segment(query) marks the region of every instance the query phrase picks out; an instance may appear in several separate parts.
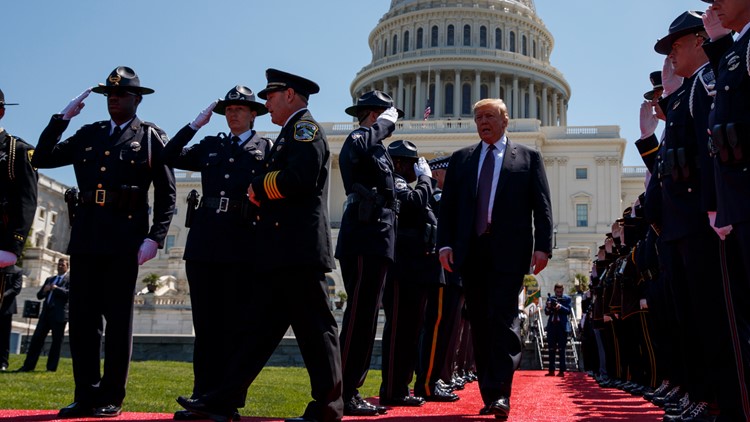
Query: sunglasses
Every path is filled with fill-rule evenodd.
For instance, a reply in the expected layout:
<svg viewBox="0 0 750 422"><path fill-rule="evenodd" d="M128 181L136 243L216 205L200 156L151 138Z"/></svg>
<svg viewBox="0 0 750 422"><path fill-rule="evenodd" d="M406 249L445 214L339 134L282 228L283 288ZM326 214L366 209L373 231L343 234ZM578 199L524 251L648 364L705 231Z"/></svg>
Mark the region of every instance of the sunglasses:
<svg viewBox="0 0 750 422"><path fill-rule="evenodd" d="M112 90L106 91L103 95L106 97L111 97L109 96L116 97L136 96L139 95L135 93L124 89L115 89L117 90Z"/></svg>

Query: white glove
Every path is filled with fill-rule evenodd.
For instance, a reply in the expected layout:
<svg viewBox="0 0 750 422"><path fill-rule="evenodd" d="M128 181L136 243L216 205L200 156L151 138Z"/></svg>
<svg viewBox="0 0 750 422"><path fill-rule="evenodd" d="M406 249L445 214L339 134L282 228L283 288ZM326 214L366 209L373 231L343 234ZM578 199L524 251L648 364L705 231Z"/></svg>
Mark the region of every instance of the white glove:
<svg viewBox="0 0 750 422"><path fill-rule="evenodd" d="M722 227L715 227L716 211L709 211L708 214L710 224L713 230L714 230L721 240L725 240L726 236L730 234L734 226L730 225Z"/></svg>
<svg viewBox="0 0 750 422"><path fill-rule="evenodd" d="M645 299L640 299L639 303L640 307L640 309L648 309L647 299L643 298Z"/></svg>
<svg viewBox="0 0 750 422"><path fill-rule="evenodd" d="M653 107L651 101L645 101L641 104L640 111L640 121L641 139L645 139L654 134L655 131L658 125L658 119L653 111Z"/></svg>
<svg viewBox="0 0 750 422"><path fill-rule="evenodd" d="M158 243L153 240L147 237L143 242L139 249L138 254L138 264L141 265L151 259L155 257L157 252L158 247Z"/></svg>
<svg viewBox="0 0 750 422"><path fill-rule="evenodd" d="M724 36L729 34L731 30L723 27L721 22L717 15L716 11L709 6L706 11L702 16L702 20L706 31L711 41L714 41Z"/></svg>
<svg viewBox="0 0 750 422"><path fill-rule="evenodd" d="M15 265L17 258L16 254L8 251L0 250L0 268L4 268L10 266Z"/></svg>
<svg viewBox="0 0 750 422"><path fill-rule="evenodd" d="M674 74L674 68L668 56L667 56L664 61L662 72L662 83L664 88L662 96L665 97L675 92L682 84L683 78L679 76Z"/></svg>
<svg viewBox="0 0 750 422"><path fill-rule="evenodd" d="M429 165L424 157L419 157L418 161L414 165L414 170L417 177L424 175L429 176L427 177L432 177L432 172Z"/></svg>
<svg viewBox="0 0 750 422"><path fill-rule="evenodd" d="M192 123L188 124L192 129L196 131L207 124L210 120L213 110L217 104L219 100L215 100L205 109L199 113L199 114Z"/></svg>
<svg viewBox="0 0 750 422"><path fill-rule="evenodd" d="M78 115L85 106L83 102L84 99L87 98L91 91L91 88L88 88L76 97L59 113L63 115L62 118L64 120L70 120L74 117Z"/></svg>
<svg viewBox="0 0 750 422"><path fill-rule="evenodd" d="M387 109L377 118L382 118L390 121L395 124L398 118L398 112L396 108L395 107L391 107Z"/></svg>

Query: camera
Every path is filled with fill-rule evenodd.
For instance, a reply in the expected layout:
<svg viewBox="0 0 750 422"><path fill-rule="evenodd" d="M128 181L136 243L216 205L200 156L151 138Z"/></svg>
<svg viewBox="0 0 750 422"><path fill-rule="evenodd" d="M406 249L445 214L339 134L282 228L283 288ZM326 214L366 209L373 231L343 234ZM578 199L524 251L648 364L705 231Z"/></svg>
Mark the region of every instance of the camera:
<svg viewBox="0 0 750 422"><path fill-rule="evenodd" d="M549 310L553 310L557 307L558 303L558 299L550 294L549 292L545 307Z"/></svg>

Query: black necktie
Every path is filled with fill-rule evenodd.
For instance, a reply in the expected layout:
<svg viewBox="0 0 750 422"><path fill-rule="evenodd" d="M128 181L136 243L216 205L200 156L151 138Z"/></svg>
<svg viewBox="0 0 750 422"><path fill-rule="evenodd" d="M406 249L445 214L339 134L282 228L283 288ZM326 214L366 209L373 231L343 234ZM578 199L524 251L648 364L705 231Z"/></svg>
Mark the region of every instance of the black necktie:
<svg viewBox="0 0 750 422"><path fill-rule="evenodd" d="M241 139L237 136L232 136L231 141L231 148L230 150L232 155L235 155L240 149Z"/></svg>
<svg viewBox="0 0 750 422"><path fill-rule="evenodd" d="M477 199L475 225L476 233L478 236L486 232L488 227L489 214L488 213L494 172L495 158L494 154L495 146L491 144L488 147L481 169L477 185Z"/></svg>
<svg viewBox="0 0 750 422"><path fill-rule="evenodd" d="M115 126L110 137L113 141L114 141L118 140L122 132L122 130L120 126Z"/></svg>

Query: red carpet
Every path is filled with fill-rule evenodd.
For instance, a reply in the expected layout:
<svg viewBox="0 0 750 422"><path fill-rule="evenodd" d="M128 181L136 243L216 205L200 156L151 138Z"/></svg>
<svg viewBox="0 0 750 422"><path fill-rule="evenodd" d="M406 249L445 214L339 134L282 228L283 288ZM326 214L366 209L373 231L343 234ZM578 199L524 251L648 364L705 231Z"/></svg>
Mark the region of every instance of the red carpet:
<svg viewBox="0 0 750 422"><path fill-rule="evenodd" d="M613 421L632 422L661 421L663 414L660 409L644 400L615 389L600 389L593 380L582 373L568 373L565 378L544 377L545 371L517 371L514 380L513 395L511 399L512 411L508 421L523 422ZM477 383L467 384L466 390L457 392L461 399L453 403L428 403L418 408L392 408L387 414L376 417L345 417L345 421L381 421L396 422L417 421L422 422L485 421L496 420L491 416L478 416L482 404ZM56 410L0 410L0 421L29 422L41 422L56 421ZM115 422L142 421L172 421L172 414L140 413L126 413L119 417L106 419ZM242 421L253 422L278 421L282 419L243 417ZM79 419L67 419L64 421L92 421L92 418Z"/></svg>

